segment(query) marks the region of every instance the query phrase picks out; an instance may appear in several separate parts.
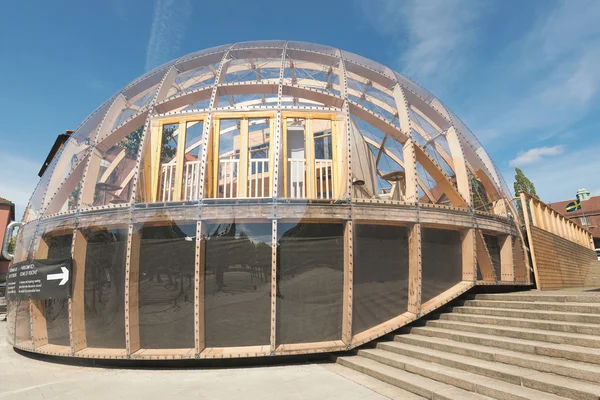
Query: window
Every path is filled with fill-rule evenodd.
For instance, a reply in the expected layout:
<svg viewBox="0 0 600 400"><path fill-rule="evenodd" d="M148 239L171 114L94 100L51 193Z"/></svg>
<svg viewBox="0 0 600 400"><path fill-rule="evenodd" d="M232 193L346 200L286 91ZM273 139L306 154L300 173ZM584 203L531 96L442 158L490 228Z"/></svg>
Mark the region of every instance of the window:
<svg viewBox="0 0 600 400"><path fill-rule="evenodd" d="M580 219L582 225L587 226L585 225L590 225L590 221L589 216L581 216Z"/></svg>

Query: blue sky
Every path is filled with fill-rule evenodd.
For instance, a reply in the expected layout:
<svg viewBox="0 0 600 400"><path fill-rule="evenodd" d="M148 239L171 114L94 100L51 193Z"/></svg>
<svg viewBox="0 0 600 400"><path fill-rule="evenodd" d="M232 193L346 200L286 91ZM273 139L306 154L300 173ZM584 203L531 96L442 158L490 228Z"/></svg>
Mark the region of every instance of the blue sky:
<svg viewBox="0 0 600 400"><path fill-rule="evenodd" d="M600 0L424 0L312 1L294 2L272 1L114 0L98 2L65 0L49 1L22 1L3 4L0 35L0 195L15 202L20 216L38 179L36 174L57 134L74 127L117 90L154 66L190 52L230 42L263 39L303 40L339 47L380 62L400 71L432 92L461 117L482 142L512 187L514 166L520 166L537 186L539 195L548 202L572 198L579 186L600 194Z"/></svg>

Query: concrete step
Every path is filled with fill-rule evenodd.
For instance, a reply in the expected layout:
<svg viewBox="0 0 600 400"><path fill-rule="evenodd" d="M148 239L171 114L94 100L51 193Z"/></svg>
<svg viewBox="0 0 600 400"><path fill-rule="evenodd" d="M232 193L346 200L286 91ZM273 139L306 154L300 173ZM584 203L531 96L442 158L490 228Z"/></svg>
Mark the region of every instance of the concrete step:
<svg viewBox="0 0 600 400"><path fill-rule="evenodd" d="M558 294L555 292L546 292L534 293L530 292L522 293L515 293L489 294L476 294L468 296L467 298L475 300L509 301L534 302L545 302L590 303L600 303L600 293L595 292L587 293L583 293L579 292L575 293L564 293Z"/></svg>
<svg viewBox="0 0 600 400"><path fill-rule="evenodd" d="M566 303L544 302L530 302L514 301L492 300L465 300L461 304L471 307L484 307L510 309L533 310L538 310L564 312L595 314L600 315L600 303Z"/></svg>
<svg viewBox="0 0 600 400"><path fill-rule="evenodd" d="M535 329L503 327L494 325L488 325L481 323L472 323L455 321L437 320L430 320L426 322L426 326L439 328L458 331L463 331L493 335L506 338L512 338L545 342L560 344L566 344L574 346L582 346L596 349L600 349L600 336L587 335L574 333L548 331Z"/></svg>
<svg viewBox="0 0 600 400"><path fill-rule="evenodd" d="M484 360L498 362L555 374L596 383L600 383L600 365L574 361L564 359L519 352L498 348L472 344L434 337L423 336L414 334L406 334L404 335L395 335L394 340L399 343L442 351L450 353L472 357Z"/></svg>
<svg viewBox="0 0 600 400"><path fill-rule="evenodd" d="M382 342L377 344L377 349L428 362L438 364L471 373L548 393L577 400L581 399L596 400L600 397L600 386L591 383L530 369L471 357L397 342Z"/></svg>
<svg viewBox="0 0 600 400"><path fill-rule="evenodd" d="M421 400L426 398L402 389L351 368L346 367L338 363L326 364L323 367L347 379L371 390L390 399L397 400Z"/></svg>
<svg viewBox="0 0 600 400"><path fill-rule="evenodd" d="M488 316L454 313L438 314L439 319L444 320L484 324L511 327L527 328L532 329L544 330L600 336L600 324L574 323L569 323L564 321L558 322L530 319L492 316Z"/></svg>
<svg viewBox="0 0 600 400"><path fill-rule="evenodd" d="M562 397L518 385L468 372L436 363L429 362L379 349L369 349L367 350L361 350L357 353L361 356L391 367L425 377L472 392L498 399L519 399L519 400L544 398L545 399L558 399Z"/></svg>
<svg viewBox="0 0 600 400"><path fill-rule="evenodd" d="M558 312L554 311L528 310L508 309L485 307L475 307L460 306L446 309L452 313L465 314L484 315L505 317L524 318L529 318L539 320L543 320L562 321L579 323L600 324L600 315L577 313Z"/></svg>
<svg viewBox="0 0 600 400"><path fill-rule="evenodd" d="M411 373L376 361L368 358L357 356L346 356L337 358L337 363L397 387L428 399L432 399L449 400L454 399L458 400L465 399L481 400L490 398L481 395L457 388L455 386L446 384L420 375Z"/></svg>
<svg viewBox="0 0 600 400"><path fill-rule="evenodd" d="M600 350L598 349L562 344L556 344L540 341L502 337L493 335L463 331L458 331L451 329L436 328L429 326L413 327L409 332L415 334L424 336L442 338L460 342L506 349L513 351L555 357L564 358L569 360L586 362L600 365Z"/></svg>

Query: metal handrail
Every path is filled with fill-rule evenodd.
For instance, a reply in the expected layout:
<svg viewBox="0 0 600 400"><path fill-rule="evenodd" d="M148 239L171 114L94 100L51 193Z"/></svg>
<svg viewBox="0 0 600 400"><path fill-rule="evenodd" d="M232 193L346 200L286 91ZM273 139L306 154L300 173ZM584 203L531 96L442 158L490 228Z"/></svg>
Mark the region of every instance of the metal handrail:
<svg viewBox="0 0 600 400"><path fill-rule="evenodd" d="M24 225L22 222L13 221L7 225L5 234L2 245L2 256L6 259L10 261L14 260L14 254L9 252L10 238L12 237L14 229L18 226L19 228Z"/></svg>

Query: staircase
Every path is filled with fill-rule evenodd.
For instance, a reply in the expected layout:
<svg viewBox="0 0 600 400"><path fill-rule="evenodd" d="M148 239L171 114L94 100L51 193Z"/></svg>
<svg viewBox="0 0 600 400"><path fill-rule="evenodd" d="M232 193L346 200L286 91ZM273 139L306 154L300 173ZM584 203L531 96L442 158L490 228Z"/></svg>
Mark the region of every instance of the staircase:
<svg viewBox="0 0 600 400"><path fill-rule="evenodd" d="M529 291L507 294L487 294L467 295L448 308L415 326L406 327L403 331L377 343L371 348L359 349L355 355L337 357L337 372L391 398L404 399L418 398L437 399L600 399L600 292L544 292Z"/></svg>

